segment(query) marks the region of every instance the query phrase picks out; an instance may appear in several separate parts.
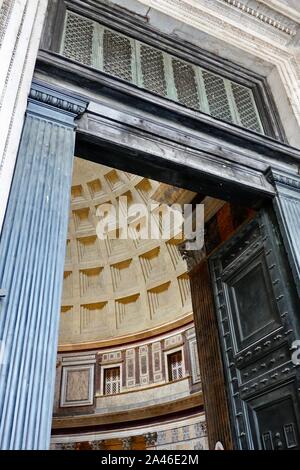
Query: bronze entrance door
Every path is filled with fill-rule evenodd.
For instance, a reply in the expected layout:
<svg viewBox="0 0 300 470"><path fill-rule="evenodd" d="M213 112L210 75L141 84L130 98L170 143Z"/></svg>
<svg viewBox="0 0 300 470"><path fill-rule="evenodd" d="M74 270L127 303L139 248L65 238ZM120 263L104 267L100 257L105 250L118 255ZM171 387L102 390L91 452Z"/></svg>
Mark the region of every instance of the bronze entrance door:
<svg viewBox="0 0 300 470"><path fill-rule="evenodd" d="M227 383L227 389L235 447L239 449L300 449L300 441L299 374L298 369L291 359L293 341L300 338L297 317L300 311L282 242L271 211L264 209L249 223L240 230L211 257L210 265L213 281L219 332Z"/></svg>

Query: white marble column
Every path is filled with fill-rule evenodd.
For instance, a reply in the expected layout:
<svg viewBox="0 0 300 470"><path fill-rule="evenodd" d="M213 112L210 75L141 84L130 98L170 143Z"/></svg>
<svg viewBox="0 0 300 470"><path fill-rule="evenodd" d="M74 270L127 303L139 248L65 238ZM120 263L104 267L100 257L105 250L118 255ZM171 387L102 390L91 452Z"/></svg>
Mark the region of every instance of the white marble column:
<svg viewBox="0 0 300 470"><path fill-rule="evenodd" d="M30 89L39 44L47 7L48 0L0 0L0 129L0 233L2 227L20 139L23 126L28 94Z"/></svg>

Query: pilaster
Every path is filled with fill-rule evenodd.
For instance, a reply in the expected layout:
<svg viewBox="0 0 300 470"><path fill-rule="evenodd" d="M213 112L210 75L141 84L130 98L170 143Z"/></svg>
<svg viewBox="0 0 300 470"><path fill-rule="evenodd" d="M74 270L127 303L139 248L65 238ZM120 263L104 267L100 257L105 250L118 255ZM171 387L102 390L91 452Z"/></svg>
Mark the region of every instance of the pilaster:
<svg viewBox="0 0 300 470"><path fill-rule="evenodd" d="M283 239L294 277L298 293L300 296L300 176L276 171L272 170L269 174L268 178L274 185L276 189L276 196L273 201L273 203L277 216Z"/></svg>
<svg viewBox="0 0 300 470"><path fill-rule="evenodd" d="M75 134L75 118L84 112L86 103L35 82L31 89L23 132L20 144L14 176L0 243L0 287L6 294L0 301L0 339L4 348L4 360L1 366L0 383L0 449L47 449L50 441L59 319L61 293L64 263Z"/></svg>

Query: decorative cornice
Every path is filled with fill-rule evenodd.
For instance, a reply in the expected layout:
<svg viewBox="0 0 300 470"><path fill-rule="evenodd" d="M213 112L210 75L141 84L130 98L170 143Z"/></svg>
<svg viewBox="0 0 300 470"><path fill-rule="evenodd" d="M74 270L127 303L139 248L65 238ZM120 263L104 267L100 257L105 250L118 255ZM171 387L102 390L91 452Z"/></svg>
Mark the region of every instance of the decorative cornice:
<svg viewBox="0 0 300 470"><path fill-rule="evenodd" d="M162 10L165 4L173 5L172 16L177 15L178 10L185 11L188 16L193 13L192 23L197 22L206 23L205 29L210 35L209 28L212 22L217 22L217 27L223 31L235 33L236 29L240 31L240 37L251 36L250 43L252 43L254 38L272 46L277 46L283 51L287 51L295 36L286 33L287 30L298 32L299 28L298 23L270 8L261 4L257 0L252 1L252 8L256 14L251 14L224 0L139 0L144 3L151 4L158 9ZM286 29L283 30L273 26L277 23ZM271 25L268 21L264 21L263 18L271 19ZM256 1L257 7L253 5ZM243 1L243 4L247 2Z"/></svg>
<svg viewBox="0 0 300 470"><path fill-rule="evenodd" d="M257 19L293 37L296 35L296 31L289 28L281 23L281 22L250 7L237 0L220 0L223 2L228 4Z"/></svg>
<svg viewBox="0 0 300 470"><path fill-rule="evenodd" d="M79 105L66 100L61 98L56 98L58 97L33 89L31 89L29 97L30 98L35 101L39 101L40 102L51 106L57 108L67 111L73 114L80 115L85 111L85 107L79 106Z"/></svg>
<svg viewBox="0 0 300 470"><path fill-rule="evenodd" d="M62 93L43 85L37 83L33 83L30 91L29 98L29 102L38 102L48 107L55 108L69 114L73 115L77 117L83 114L87 107L87 103L75 97Z"/></svg>
<svg viewBox="0 0 300 470"><path fill-rule="evenodd" d="M296 5L293 6L286 3L282 3L282 0L259 0L260 2L273 10L298 23L300 23L300 11L298 10Z"/></svg>
<svg viewBox="0 0 300 470"><path fill-rule="evenodd" d="M137 408L132 408L125 410L116 410L113 412L107 413L103 412L98 414L72 415L68 416L60 416L54 415L52 423L52 429L55 430L69 429L70 431L75 428L81 428L93 426L106 426L112 424L116 425L118 423L132 423L141 419L141 411L144 420L162 415L177 413L184 410L191 410L195 409L197 413L202 412L203 400L203 395L202 391L195 391L194 393L168 402L168 406L166 411L166 404L162 403L144 406L142 410L140 406ZM58 432L52 434L58 434Z"/></svg>
<svg viewBox="0 0 300 470"><path fill-rule="evenodd" d="M267 175L267 179L272 185L277 186L275 185L283 186L294 189L300 191L300 176L298 179L296 176L287 174L285 173L279 173L272 171L270 171Z"/></svg>
<svg viewBox="0 0 300 470"><path fill-rule="evenodd" d="M238 9L231 6L223 0L139 0L144 4L149 6L197 28L222 40L238 41L239 48L243 48L242 40L246 39L248 45L253 53L253 44L255 40L254 49L257 50L256 44L263 47L262 51L263 53L266 47L271 47L277 50L277 54L287 53L287 43L290 42L290 37L277 29L272 27L265 23L256 19L251 15L246 14L241 22L241 13Z"/></svg>
<svg viewBox="0 0 300 470"><path fill-rule="evenodd" d="M193 313L189 313L181 318L172 322L166 323L158 327L155 327L150 330L146 330L125 336L120 336L98 341L77 343L60 344L58 347L58 352L61 353L73 352L74 350L79 351L90 351L96 349L101 349L113 347L115 348L124 346L124 344L135 344L147 340L147 341L159 335L169 333L175 330L175 329L188 327L193 321Z"/></svg>

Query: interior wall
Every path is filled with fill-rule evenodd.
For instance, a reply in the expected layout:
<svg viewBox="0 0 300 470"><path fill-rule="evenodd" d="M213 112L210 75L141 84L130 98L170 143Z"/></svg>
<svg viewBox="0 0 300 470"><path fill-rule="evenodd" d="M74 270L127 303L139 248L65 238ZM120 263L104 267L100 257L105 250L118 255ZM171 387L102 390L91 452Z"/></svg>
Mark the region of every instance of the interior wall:
<svg viewBox="0 0 300 470"><path fill-rule="evenodd" d="M158 422L148 425L138 426L133 429L125 429L120 428L113 431L96 431L93 433L72 434L68 436L60 435L53 436L51 442L51 450L113 450L111 449L122 450L129 445L133 449L138 449L138 445L142 440L145 448L150 451L161 450L208 450L207 431L203 412L198 414L187 416L162 422Z"/></svg>
<svg viewBox="0 0 300 470"><path fill-rule="evenodd" d="M90 343L90 348L95 347L91 342L109 341L122 336L125 343L128 335L136 340L138 333L147 338L149 330L157 334L163 329L166 331L192 320L192 308L186 264L180 255L177 246L181 240L161 233L158 237L135 239L129 229L127 239L117 239L116 234L101 240L96 229L102 217L97 212L107 205L124 214L129 210L134 210L134 204L140 204L149 211L148 223L152 230L159 230L158 215L153 208L158 207L157 197L161 184L156 181L75 157L74 164L65 265L59 341L60 348L72 350L83 343ZM176 193L176 188L169 187L169 193ZM159 205L167 210L167 205ZM140 225L144 221L140 216Z"/></svg>
<svg viewBox="0 0 300 470"><path fill-rule="evenodd" d="M53 431L56 435L61 430L79 433L78 429L87 428L92 425L102 426L107 429L114 423L125 428L138 426L141 419L145 421L155 417L164 420L166 416L175 413L179 414L191 410L203 412L202 386L198 358L195 331L192 323L185 329L175 330L168 335L159 336L152 340L131 344L122 344L117 348L102 349L80 352L59 353L57 358L56 377L56 384L53 419ZM118 391L107 391L105 373L109 369L119 369L119 384ZM181 361L181 373L171 377L169 367L169 356L180 353Z"/></svg>

